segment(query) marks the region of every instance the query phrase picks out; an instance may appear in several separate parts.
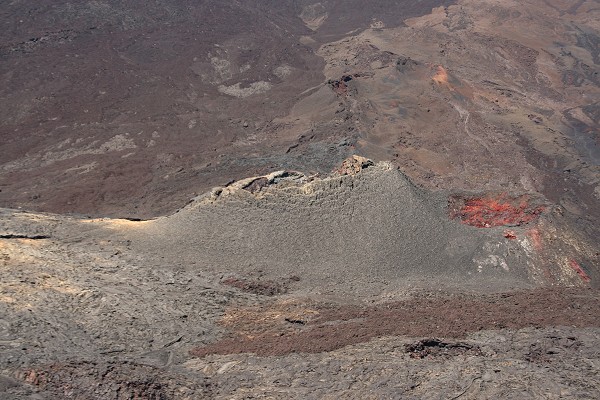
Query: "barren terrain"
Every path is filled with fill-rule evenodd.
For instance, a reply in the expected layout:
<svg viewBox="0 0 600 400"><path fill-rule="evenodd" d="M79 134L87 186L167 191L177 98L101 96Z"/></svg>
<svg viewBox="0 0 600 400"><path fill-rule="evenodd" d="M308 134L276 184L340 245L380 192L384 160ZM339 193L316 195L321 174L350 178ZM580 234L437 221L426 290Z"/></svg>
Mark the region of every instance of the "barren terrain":
<svg viewBox="0 0 600 400"><path fill-rule="evenodd" d="M1 4L0 59L0 382L0 399L83 399L412 398L416 399L535 398L597 399L600 392L600 36L600 7L595 0L457 1L232 1L72 2L64 0L43 4L27 0Z"/></svg>
<svg viewBox="0 0 600 400"><path fill-rule="evenodd" d="M216 398L295 398L336 396L411 397L447 397L463 391L473 397L504 395L592 398L597 394L599 328L598 256L593 243L571 229L562 214L548 208L528 220L486 228L472 226L459 214L453 218L445 197L418 189L390 163L371 163L354 157L328 178L281 172L248 179L205 193L174 214L148 221L83 218L3 210L1 227L2 291L1 362L7 398ZM485 221L495 222L494 216L528 215L516 208L487 213Z"/></svg>

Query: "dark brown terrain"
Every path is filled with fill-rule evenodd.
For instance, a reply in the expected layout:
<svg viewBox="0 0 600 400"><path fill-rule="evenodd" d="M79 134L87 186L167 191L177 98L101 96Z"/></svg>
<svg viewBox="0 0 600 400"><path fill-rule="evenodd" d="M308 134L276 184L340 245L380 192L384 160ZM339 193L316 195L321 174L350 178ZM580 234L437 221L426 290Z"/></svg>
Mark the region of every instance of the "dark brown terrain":
<svg viewBox="0 0 600 400"><path fill-rule="evenodd" d="M504 398L598 399L600 392L600 4L595 0L323 1L284 0L214 1L189 0L54 2L22 0L0 4L0 270L0 399L311 399L455 399Z"/></svg>
<svg viewBox="0 0 600 400"><path fill-rule="evenodd" d="M346 128L333 128L332 120L320 124L310 140L316 148L301 154L286 152L306 130L284 119L297 101L307 97L315 87L324 84L324 60L315 53L321 43L341 38L350 30L368 28L372 18L382 19L396 27L406 18L424 14L441 3L437 0L418 2L374 1L366 13L361 1L333 1L327 10L336 16L315 33L297 15L310 15L310 1L195 1L187 0L81 2L59 1L41 5L34 1L5 3L0 9L4 27L0 35L0 109L2 113L0 153L0 205L64 213L141 217L150 217L172 212L191 197L230 180L282 168L327 172L354 150L338 145L349 137ZM322 121L311 117L315 125Z"/></svg>

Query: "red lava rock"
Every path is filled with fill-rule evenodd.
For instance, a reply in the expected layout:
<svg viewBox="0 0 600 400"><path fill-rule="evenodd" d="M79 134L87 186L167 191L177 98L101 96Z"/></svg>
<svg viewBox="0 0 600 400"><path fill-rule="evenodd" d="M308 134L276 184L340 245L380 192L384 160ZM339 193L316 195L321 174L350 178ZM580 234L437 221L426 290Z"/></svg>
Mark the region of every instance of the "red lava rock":
<svg viewBox="0 0 600 400"><path fill-rule="evenodd" d="M586 283L591 281L591 278L590 278L579 264L578 262L574 260L570 260L569 264L571 268L577 272L577 273L581 278Z"/></svg>
<svg viewBox="0 0 600 400"><path fill-rule="evenodd" d="M527 233L530 238L531 238L532 244L535 250L540 251L543 249L543 245L542 241L541 234L538 228L531 228Z"/></svg>
<svg viewBox="0 0 600 400"><path fill-rule="evenodd" d="M504 193L496 196L487 196L468 198L454 197L450 199L450 217L460 219L462 223L476 227L485 228L500 226L519 226L530 222L537 218L544 210L544 206L531 206L527 196L521 196L513 198Z"/></svg>
<svg viewBox="0 0 600 400"><path fill-rule="evenodd" d="M374 165L373 161L361 156L353 155L344 160L340 166L333 172L342 175L354 175L358 173L362 170Z"/></svg>
<svg viewBox="0 0 600 400"><path fill-rule="evenodd" d="M513 240L517 238L517 237L514 231L510 230L505 230L504 232L504 236L505 238Z"/></svg>
<svg viewBox="0 0 600 400"><path fill-rule="evenodd" d="M39 373L32 369L30 369L25 372L23 379L26 383L37 386L44 385L48 382L47 381L46 377L43 372Z"/></svg>
<svg viewBox="0 0 600 400"><path fill-rule="evenodd" d="M341 77L341 79L337 80L331 80L330 79L329 84L332 89L338 96L343 97L347 97L349 94L349 88L347 83L351 81L354 77L347 75Z"/></svg>

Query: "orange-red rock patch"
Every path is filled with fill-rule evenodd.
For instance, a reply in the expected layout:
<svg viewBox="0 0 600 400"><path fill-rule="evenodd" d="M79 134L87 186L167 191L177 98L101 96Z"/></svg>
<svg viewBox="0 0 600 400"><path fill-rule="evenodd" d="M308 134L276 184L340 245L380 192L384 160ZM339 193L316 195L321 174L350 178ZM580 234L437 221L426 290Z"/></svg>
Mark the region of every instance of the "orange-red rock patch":
<svg viewBox="0 0 600 400"><path fill-rule="evenodd" d="M529 223L537 218L544 210L543 206L536 206L531 204L531 200L526 196L511 197L506 194L501 194L493 196L488 196L465 198L457 196L451 198L449 202L450 214L451 218L459 219L462 223L476 227L485 228L500 226L518 226Z"/></svg>
<svg viewBox="0 0 600 400"><path fill-rule="evenodd" d="M578 262L574 260L570 260L569 264L572 269L579 275L584 282L589 282L592 280L591 279L579 264Z"/></svg>

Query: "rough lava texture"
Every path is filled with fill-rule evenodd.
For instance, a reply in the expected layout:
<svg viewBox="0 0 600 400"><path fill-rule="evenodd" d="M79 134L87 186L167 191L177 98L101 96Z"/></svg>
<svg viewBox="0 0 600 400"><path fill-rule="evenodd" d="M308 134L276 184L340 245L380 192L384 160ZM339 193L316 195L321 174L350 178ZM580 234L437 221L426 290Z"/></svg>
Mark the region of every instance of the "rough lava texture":
<svg viewBox="0 0 600 400"><path fill-rule="evenodd" d="M0 247L0 398L13 400L114 399L329 399L348 398L457 399L502 398L597 399L600 386L600 201L600 10L596 0L408 0L259 0L51 1L22 0L3 3L0 13L0 204Z"/></svg>
<svg viewBox="0 0 600 400"><path fill-rule="evenodd" d="M0 395L10 399L113 399L282 398L379 396L418 398L436 396L506 397L510 395L591 398L597 393L600 302L598 260L584 240L572 231L561 214L545 209L535 221L511 227L513 238L505 236L506 227L477 228L448 217L447 195L417 188L393 165L352 157L342 164L348 173L319 177L283 171L237 181L200 196L172 215L147 221L83 218L0 209Z"/></svg>

